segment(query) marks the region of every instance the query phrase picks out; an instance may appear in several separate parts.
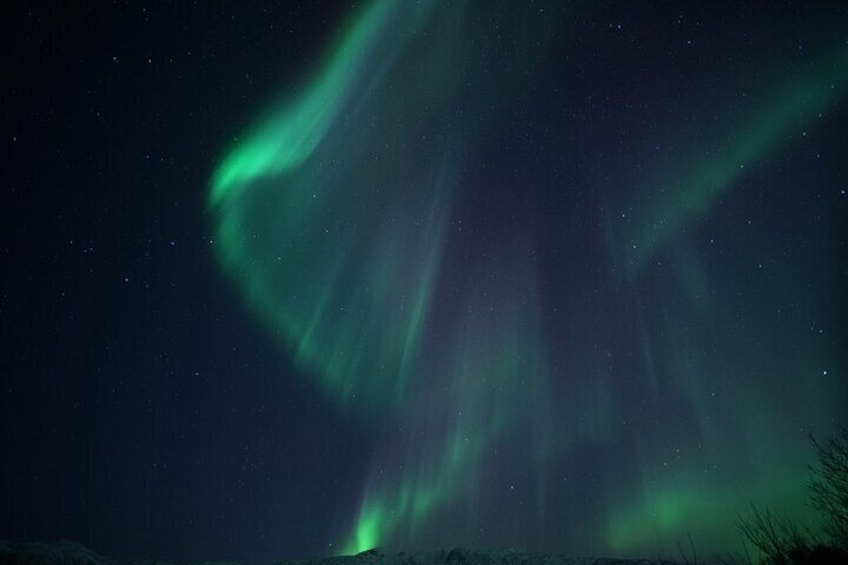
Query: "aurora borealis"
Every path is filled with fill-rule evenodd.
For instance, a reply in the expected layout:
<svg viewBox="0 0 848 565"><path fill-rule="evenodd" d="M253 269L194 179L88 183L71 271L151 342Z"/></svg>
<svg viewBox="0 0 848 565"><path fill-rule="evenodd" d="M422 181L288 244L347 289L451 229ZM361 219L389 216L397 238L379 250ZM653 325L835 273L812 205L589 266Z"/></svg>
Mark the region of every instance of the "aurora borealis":
<svg viewBox="0 0 848 565"><path fill-rule="evenodd" d="M550 17L558 18L565 36L572 10L420 4L405 9L393 2L376 2L356 15L349 29L296 96L273 110L227 154L213 176L210 203L218 218L217 235L223 266L255 309L293 352L298 368L358 416L380 421L380 438L345 552L353 553L379 546L447 546L490 538L482 532L491 527L508 543L547 544L570 537L566 531L546 531L545 522L565 509L549 507L549 491L564 487L560 469L574 466L577 449L633 450L633 468L608 470L609 491L585 502L607 518L582 533L599 546L624 554L695 534L713 544L733 534L732 521L719 517L741 511L749 498L802 500L803 450L764 386L779 362L783 371L815 378L840 361L818 343L794 343L795 355L783 361L773 347L751 351L742 334L728 339L744 310L729 297L697 248L698 232L725 219L713 209L740 184L769 182L765 166L840 101L848 81L848 52L844 38L807 69L751 85L753 102L716 116L716 124L672 162L654 158L595 189L608 204L593 211L609 231L608 247L593 250L612 284L598 281L599 311L623 336L588 344L568 308L570 287L556 295L540 280L550 243L537 233L536 192L577 190L576 183L514 178L493 206L510 208L510 219L484 216L476 230L460 230L491 196L475 170L489 140L521 103L521 91L530 88L549 47ZM821 385L794 390L802 429L828 428L838 413L832 387ZM504 469L522 469L523 508L486 511L492 483ZM642 354L620 360L615 339L633 340ZM541 312L565 299L565 313L545 321ZM755 261L742 246L725 250L737 261ZM535 533L503 530L515 520L534 525ZM642 407L622 410L619 387ZM492 70L480 64L475 48L497 61ZM635 495L614 492L628 483L639 486ZM498 448L504 443L516 452L505 462ZM673 398L690 422L665 406ZM748 311L758 325L770 314ZM732 387L748 376L747 394ZM758 289L738 282L744 293Z"/></svg>
<svg viewBox="0 0 848 565"><path fill-rule="evenodd" d="M175 8L131 2L83 13L33 8L18 16L20 53L8 98L10 193L0 292L3 340L0 374L12 375L0 394L0 493L0 539L74 539L117 557L253 560L357 553L375 547L407 552L458 547L499 548L617 557L675 557L691 536L700 556L741 549L735 519L752 505L774 509L815 530L815 517L805 503L811 434L824 439L848 424L848 362L848 8L837 3L769 2L707 3L472 0L316 0Z"/></svg>

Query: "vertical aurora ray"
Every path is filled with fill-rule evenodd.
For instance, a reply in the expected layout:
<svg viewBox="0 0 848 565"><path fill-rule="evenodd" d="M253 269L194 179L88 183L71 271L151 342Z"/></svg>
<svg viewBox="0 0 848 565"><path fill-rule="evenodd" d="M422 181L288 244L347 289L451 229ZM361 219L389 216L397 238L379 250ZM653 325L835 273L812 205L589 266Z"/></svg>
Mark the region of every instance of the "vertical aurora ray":
<svg viewBox="0 0 848 565"><path fill-rule="evenodd" d="M394 483L381 480L386 467L378 467L369 482L354 533L344 548L344 553L355 553L373 547L377 541L390 539L404 547L414 546L427 537L428 521L435 515L438 521L452 524L452 532L440 543L459 544L478 526L474 519L477 492L485 478L486 461L490 462L492 449L507 432L532 423L533 419L547 410L544 391L546 374L539 333L538 305L534 304L534 279L532 268L521 255L505 254L501 265L487 265L473 279L485 281L484 273L497 273L511 282L511 289L498 284L473 285L460 300L465 312L447 331L448 335L428 352L434 372L442 376L430 375L440 385L427 387L408 407L410 415L405 433L386 438L380 462L415 471L399 474ZM459 513L464 519L459 523L443 514L448 501L451 513ZM500 296L525 296L525 300L503 303L495 300Z"/></svg>
<svg viewBox="0 0 848 565"><path fill-rule="evenodd" d="M253 308L282 339L300 367L341 404L372 420L389 423L374 459L357 518L342 550L350 553L389 543L419 545L430 539L437 513L462 506L472 514L486 455L496 441L525 419L538 420L543 409L544 378L534 269L523 251L488 259L476 258L463 266L475 276L458 276L442 271L446 253L461 253L447 238L465 159L473 149L469 132L494 127L537 59L550 25L546 18L514 6L487 6L472 13L470 6L376 1L362 12L300 97L277 108L226 155L212 177L209 204L217 220L217 242L221 263ZM472 100L474 91L490 92L491 103L455 105L457 97ZM503 74L493 74L479 61L490 57ZM479 18L492 20L495 26L479 26Z"/></svg>

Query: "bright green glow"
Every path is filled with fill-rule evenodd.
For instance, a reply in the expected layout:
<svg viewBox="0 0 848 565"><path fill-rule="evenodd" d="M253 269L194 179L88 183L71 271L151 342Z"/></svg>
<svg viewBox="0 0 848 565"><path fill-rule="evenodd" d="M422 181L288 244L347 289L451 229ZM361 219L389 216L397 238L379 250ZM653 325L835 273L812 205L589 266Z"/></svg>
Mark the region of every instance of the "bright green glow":
<svg viewBox="0 0 848 565"><path fill-rule="evenodd" d="M347 545L342 554L355 554L378 546L383 536L380 520L385 513L383 509L372 503L372 507L363 510L361 517L357 525L355 536L355 543Z"/></svg>
<svg viewBox="0 0 848 565"><path fill-rule="evenodd" d="M439 474L425 481L406 479L401 485L389 489L388 493L368 492L360 512L352 539L343 547L342 554L355 554L376 547L383 541L391 538L402 526L407 526L413 530L427 519L434 509L456 494L454 485L461 484L457 476L463 472L467 457L458 453L454 453L439 465Z"/></svg>
<svg viewBox="0 0 848 565"><path fill-rule="evenodd" d="M214 174L209 204L216 205L224 198L262 176L278 175L301 165L315 150L344 110L374 53L380 46L375 40L398 15L389 2L377 2L359 19L325 69L309 87L304 95L292 105L273 112L272 116L229 153ZM429 2L412 4L405 10L404 17L413 20L406 23L413 26L425 14Z"/></svg>

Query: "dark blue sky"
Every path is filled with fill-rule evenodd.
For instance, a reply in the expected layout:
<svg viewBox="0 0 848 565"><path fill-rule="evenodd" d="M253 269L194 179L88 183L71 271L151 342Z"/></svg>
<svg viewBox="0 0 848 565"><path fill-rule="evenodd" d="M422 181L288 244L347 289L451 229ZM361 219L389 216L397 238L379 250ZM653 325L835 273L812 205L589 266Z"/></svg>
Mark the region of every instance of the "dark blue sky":
<svg viewBox="0 0 848 565"><path fill-rule="evenodd" d="M395 27L369 29L371 46L334 119L309 160L282 175L238 185L248 198L209 208L210 179L229 153L250 142L259 119L306 98L372 3L309 2L162 5L130 2L87 8L4 8L3 25L12 56L3 92L4 198L0 227L0 539L74 539L110 556L262 560L331 554L370 541L396 549L504 545L544 551L631 555L671 553L688 532L706 550L728 546L736 511L754 500L808 520L802 504L808 433L826 436L845 423L848 220L847 8L837 3L436 3L418 20L396 16ZM369 294L370 316L320 315L318 353L302 354L305 331L264 311L313 312L310 291L323 288L339 311L359 304L372 272L387 264L391 299L418 288L430 298L408 381L350 363L351 352L397 352L403 317ZM294 273L255 268L277 248L251 247L232 265L222 260L221 218L237 217L243 238L306 246ZM320 212L270 216L293 180L323 189ZM314 236L342 225L354 251ZM250 298L248 278L281 290L270 298ZM344 285L317 275L336 262L346 265ZM427 233L418 229L424 202L440 210ZM325 359L343 359L344 389ZM451 464L446 454L459 439L470 443ZM344 193L321 177L327 171L344 180ZM438 193L418 185L449 177Z"/></svg>

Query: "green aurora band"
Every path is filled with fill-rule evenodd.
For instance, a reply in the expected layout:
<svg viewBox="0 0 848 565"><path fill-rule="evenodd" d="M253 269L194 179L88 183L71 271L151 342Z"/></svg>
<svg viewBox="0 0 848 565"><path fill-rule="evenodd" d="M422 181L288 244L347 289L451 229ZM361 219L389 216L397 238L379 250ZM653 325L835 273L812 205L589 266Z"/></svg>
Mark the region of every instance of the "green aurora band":
<svg viewBox="0 0 848 565"><path fill-rule="evenodd" d="M534 508L542 525L551 489L564 487L550 478L552 462L584 445L616 445L615 381L609 376L563 376L551 361L558 356L542 322L543 298L533 249L537 244L533 225L503 235L498 256L464 254L457 230L458 208L482 132L496 130L544 60L545 48L568 11L553 2L544 17L516 6L435 3L375 1L361 11L296 97L274 107L226 154L212 176L208 204L215 218L216 248L224 271L305 373L343 408L382 427L382 434L358 513L339 550L351 554L377 546L407 548L462 542L492 520L480 511L492 470L502 468L500 445L522 454L535 474ZM610 194L614 209L637 210L632 221L607 221L610 278L626 273L611 310L638 313L637 339L643 352L641 373L656 399L672 390L695 408L703 444L678 449L651 437L631 439L638 466L631 472L642 489L611 488L599 505L606 519L592 529L591 548L622 555L680 541L689 531L708 547L729 547L736 541L731 517L751 499L772 502L783 499L799 515L807 453L801 441L788 446L756 434L733 440L738 429L784 429L778 409L748 409L767 393L764 381L730 399L714 400L715 389L733 389L742 372L756 372L755 359L745 366L726 367L720 354L704 358L699 347L702 335L721 336L730 314L710 302L712 273L701 262L688 230L706 220L747 171L780 151L841 97L848 83L848 50L842 45L817 70L765 85L756 111L727 120L726 129L699 142L698 157L657 171L653 178L632 174L625 182L637 189ZM823 357L838 366L833 353L805 344L792 370L816 372ZM655 301L648 288L682 299L681 309L658 313L645 306ZM803 404L821 407L822 423L838 409L818 392ZM738 417L725 425L712 416L718 401ZM743 461L723 472L713 464L720 452ZM551 394L552 381L569 378L567 399ZM719 337L716 342L745 355L744 347ZM582 336L576 336L570 350L579 350Z"/></svg>

